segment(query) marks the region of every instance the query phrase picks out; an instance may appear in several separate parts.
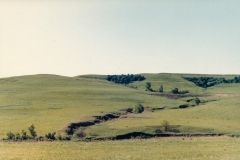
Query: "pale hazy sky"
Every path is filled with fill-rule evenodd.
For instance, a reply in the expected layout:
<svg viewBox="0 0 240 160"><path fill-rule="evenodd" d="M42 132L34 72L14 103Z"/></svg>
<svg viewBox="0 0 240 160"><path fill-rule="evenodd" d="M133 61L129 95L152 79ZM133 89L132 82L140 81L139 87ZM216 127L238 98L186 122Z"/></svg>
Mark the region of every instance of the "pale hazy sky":
<svg viewBox="0 0 240 160"><path fill-rule="evenodd" d="M144 0L69 0L21 0L0 0L0 77L4 77L35 74L55 74L69 76L73 76L85 74L111 74L144 73L160 73L164 72L177 73L231 74L240 74L240 0Z"/></svg>

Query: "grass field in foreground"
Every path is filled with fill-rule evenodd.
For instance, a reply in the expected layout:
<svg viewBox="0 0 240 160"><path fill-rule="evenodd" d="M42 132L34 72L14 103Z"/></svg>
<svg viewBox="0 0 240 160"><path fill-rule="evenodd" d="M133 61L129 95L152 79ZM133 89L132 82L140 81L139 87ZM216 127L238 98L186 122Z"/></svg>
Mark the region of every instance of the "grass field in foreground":
<svg viewBox="0 0 240 160"><path fill-rule="evenodd" d="M42 159L54 160L59 159L65 160L66 159L72 160L76 159L88 160L92 160L96 159L101 160L121 160L125 159L136 160L157 160L161 159L170 160L174 159L183 160L236 160L240 159L239 149L240 151L240 139L238 138L221 137L187 138L160 138L144 140L134 140L112 141L81 142L41 142L35 143L31 142L9 143L0 143L0 160L17 159L24 159L28 160L35 159L35 160Z"/></svg>

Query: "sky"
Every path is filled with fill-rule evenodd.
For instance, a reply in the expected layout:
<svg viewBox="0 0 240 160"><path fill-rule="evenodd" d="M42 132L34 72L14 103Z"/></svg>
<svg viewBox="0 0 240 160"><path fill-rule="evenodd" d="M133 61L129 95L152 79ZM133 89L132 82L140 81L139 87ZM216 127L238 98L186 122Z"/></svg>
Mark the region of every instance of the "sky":
<svg viewBox="0 0 240 160"><path fill-rule="evenodd" d="M44 0L14 0L10 1L6 0L0 0L0 78L15 76L39 74L54 74L66 76L74 76L88 74L123 74L154 73L187 73L210 74L240 74L240 1L236 0L150 0Z"/></svg>

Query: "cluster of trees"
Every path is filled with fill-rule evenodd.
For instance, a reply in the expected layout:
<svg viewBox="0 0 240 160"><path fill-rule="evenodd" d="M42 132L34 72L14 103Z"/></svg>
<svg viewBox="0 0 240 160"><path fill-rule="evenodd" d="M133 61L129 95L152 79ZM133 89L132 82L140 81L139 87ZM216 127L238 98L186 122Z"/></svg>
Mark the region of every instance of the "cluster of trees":
<svg viewBox="0 0 240 160"><path fill-rule="evenodd" d="M146 82L146 91L157 92L157 91L160 92L164 92L163 85L160 85L160 86L158 90L153 90L151 86L151 83L150 82Z"/></svg>
<svg viewBox="0 0 240 160"><path fill-rule="evenodd" d="M203 88L207 88L221 83L240 83L240 76L238 77L233 78L235 79L230 79L226 80L225 78L221 78L207 77L198 77L200 78L192 77L185 77L183 78L194 83L198 86Z"/></svg>
<svg viewBox="0 0 240 160"><path fill-rule="evenodd" d="M164 92L163 84L162 86L161 84L158 90L153 90L151 86L151 83L150 82L146 82L146 91L157 92ZM179 91L179 89L177 88L175 88L171 90L171 93L176 94L185 94L190 92L187 90Z"/></svg>
<svg viewBox="0 0 240 160"><path fill-rule="evenodd" d="M7 134L7 139L10 140L14 140L18 141L23 140L35 139L37 135L35 129L34 125L31 125L28 129L30 133L30 137L28 134L27 136L27 132L23 130L22 129L22 134L18 133L14 134L15 133L9 132Z"/></svg>
<svg viewBox="0 0 240 160"><path fill-rule="evenodd" d="M145 80L145 77L141 75L137 74L137 75L130 74L126 75L121 74L123 75L108 75L106 79L106 80L114 82L120 84L127 84L131 83L135 81L141 81Z"/></svg>
<svg viewBox="0 0 240 160"><path fill-rule="evenodd" d="M174 94L185 94L190 92L187 90L179 91L179 89L178 88L174 88L171 92Z"/></svg>
<svg viewBox="0 0 240 160"><path fill-rule="evenodd" d="M19 141L30 140L38 140L43 141L44 139L44 137L42 136L37 137L37 134L35 130L35 126L32 124L28 129L30 134L29 136L25 130L22 130L22 134L18 133L14 134L15 133L9 132L7 134L7 138L5 140ZM45 135L46 140L57 140L55 139L62 140L67 140L64 138L60 135L58 135L57 139L55 136L56 132L52 132L54 133L49 133Z"/></svg>

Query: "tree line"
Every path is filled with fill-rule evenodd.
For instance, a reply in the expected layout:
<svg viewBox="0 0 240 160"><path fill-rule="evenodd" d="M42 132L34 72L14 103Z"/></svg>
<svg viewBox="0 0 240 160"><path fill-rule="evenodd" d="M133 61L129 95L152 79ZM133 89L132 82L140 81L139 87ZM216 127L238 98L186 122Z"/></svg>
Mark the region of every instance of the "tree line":
<svg viewBox="0 0 240 160"><path fill-rule="evenodd" d="M144 76L137 74L136 75L130 74L125 75L121 74L123 75L108 75L106 79L106 80L119 84L127 84L131 83L135 81L142 81L146 79Z"/></svg>
<svg viewBox="0 0 240 160"><path fill-rule="evenodd" d="M3 140L18 141L24 141L31 140L42 141L46 140L49 141L58 140L56 139L61 140L71 140L67 137L62 137L59 133L57 137L55 137L56 132L45 134L45 137L41 136L37 136L37 134L35 130L35 126L32 124L28 129L30 134L29 136L25 130L22 130L22 134L18 133L14 134L15 133L9 132L7 134L7 138L3 138Z"/></svg>
<svg viewBox="0 0 240 160"><path fill-rule="evenodd" d="M146 87L146 91L157 92L164 92L163 84L162 86L161 84L158 90L156 90L152 89L151 83L150 82L146 82L146 86L144 87ZM171 93L176 94L185 94L190 92L187 90L183 90L181 91L177 88L175 88L171 90Z"/></svg>
<svg viewBox="0 0 240 160"><path fill-rule="evenodd" d="M212 86L223 83L240 83L240 76L238 77L234 77L236 78L226 80L225 78L221 78L207 77L198 77L200 78L192 77L183 77L184 79L194 83L198 86L204 88L212 87Z"/></svg>

